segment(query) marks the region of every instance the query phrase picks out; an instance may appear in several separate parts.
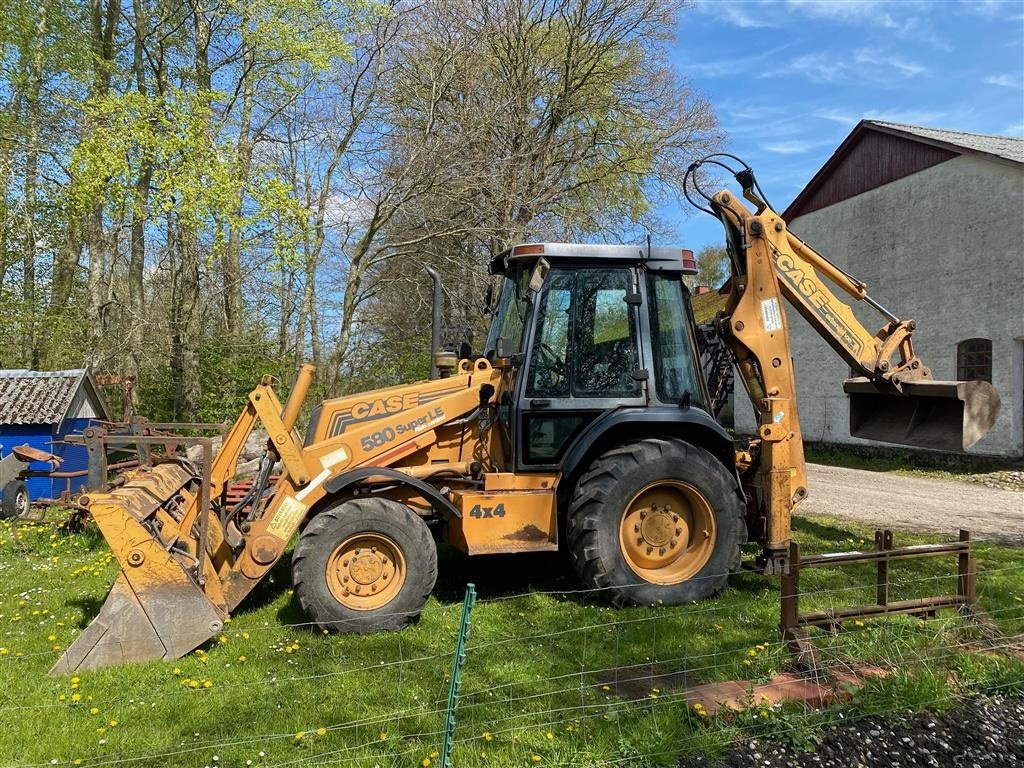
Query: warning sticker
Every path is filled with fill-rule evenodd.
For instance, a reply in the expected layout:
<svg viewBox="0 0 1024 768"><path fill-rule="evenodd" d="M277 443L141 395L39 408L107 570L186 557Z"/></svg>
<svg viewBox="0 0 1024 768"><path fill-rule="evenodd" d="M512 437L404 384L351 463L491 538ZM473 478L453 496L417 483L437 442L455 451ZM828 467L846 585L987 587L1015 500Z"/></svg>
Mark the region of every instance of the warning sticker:
<svg viewBox="0 0 1024 768"><path fill-rule="evenodd" d="M287 497L276 512L267 528L267 532L286 542L291 534L304 517L308 507L292 497Z"/></svg>
<svg viewBox="0 0 1024 768"><path fill-rule="evenodd" d="M774 298L761 300L761 305L762 323L765 331L772 332L782 329L782 320L781 313L778 301Z"/></svg>

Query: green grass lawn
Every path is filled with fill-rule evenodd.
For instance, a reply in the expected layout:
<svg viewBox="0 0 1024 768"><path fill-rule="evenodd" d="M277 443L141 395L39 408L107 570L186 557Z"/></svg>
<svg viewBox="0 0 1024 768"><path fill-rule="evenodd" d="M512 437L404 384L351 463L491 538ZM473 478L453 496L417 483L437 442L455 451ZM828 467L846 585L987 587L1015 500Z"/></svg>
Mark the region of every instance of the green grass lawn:
<svg viewBox="0 0 1024 768"><path fill-rule="evenodd" d="M687 707L679 692L688 684L733 679L766 680L788 661L778 639L778 581L739 573L723 597L696 606L611 609L589 595L571 594L579 586L562 555L469 560L444 549L439 582L419 624L400 633L331 637L307 626L289 587L285 563L241 606L221 635L185 658L51 678L45 672L98 611L118 568L97 533L63 534L58 521L19 527L20 543L6 523L0 530L0 765L237 766L303 765L400 766L438 765L444 707L465 582L475 581L479 593L464 671L453 763L457 766L597 765L668 766L696 753L724 753L731 740L753 733L773 733L813 742L815 730L836 717L907 708L943 708L972 691L1024 692L1022 656L983 649L955 615L928 622L903 617L864 623L819 640L823 657L834 664L858 660L895 667L891 677L868 687L842 708L818 714L791 706L707 719ZM1008 636L1024 632L1024 548L977 544L981 602ZM872 571L848 569L807 571L805 610L873 600ZM953 590L952 557L891 565L894 599ZM797 522L797 535L805 553L868 546L869 530L815 518ZM897 534L897 545L935 539Z"/></svg>

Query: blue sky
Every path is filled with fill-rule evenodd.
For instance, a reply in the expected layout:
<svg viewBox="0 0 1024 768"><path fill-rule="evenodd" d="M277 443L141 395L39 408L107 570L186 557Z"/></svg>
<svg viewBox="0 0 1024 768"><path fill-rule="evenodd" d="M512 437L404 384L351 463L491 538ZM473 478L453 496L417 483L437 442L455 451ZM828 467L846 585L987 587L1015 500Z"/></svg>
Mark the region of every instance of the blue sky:
<svg viewBox="0 0 1024 768"><path fill-rule="evenodd" d="M712 102L727 138L727 150L746 160L754 169L767 196L780 211L788 205L862 117L979 133L1024 136L1024 0L961 2L954 0L883 2L879 0L701 0L681 13L673 62L694 88ZM665 215L678 223L680 242L696 251L708 243L721 243L721 226L708 215L665 211Z"/></svg>

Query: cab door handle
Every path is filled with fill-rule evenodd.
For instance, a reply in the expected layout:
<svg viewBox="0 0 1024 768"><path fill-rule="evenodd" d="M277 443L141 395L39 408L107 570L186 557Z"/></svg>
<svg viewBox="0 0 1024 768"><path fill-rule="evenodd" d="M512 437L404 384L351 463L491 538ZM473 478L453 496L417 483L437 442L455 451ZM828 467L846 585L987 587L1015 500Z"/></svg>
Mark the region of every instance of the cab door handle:
<svg viewBox="0 0 1024 768"><path fill-rule="evenodd" d="M551 406L551 401L548 399L530 399L530 408L546 408Z"/></svg>

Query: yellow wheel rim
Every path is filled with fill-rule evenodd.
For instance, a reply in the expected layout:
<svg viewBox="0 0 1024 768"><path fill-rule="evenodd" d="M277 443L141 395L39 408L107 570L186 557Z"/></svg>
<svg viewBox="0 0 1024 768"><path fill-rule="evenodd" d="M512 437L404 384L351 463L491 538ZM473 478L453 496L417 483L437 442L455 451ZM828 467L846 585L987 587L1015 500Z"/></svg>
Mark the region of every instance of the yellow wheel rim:
<svg viewBox="0 0 1024 768"><path fill-rule="evenodd" d="M714 515L710 503L696 488L682 481L667 480L653 483L640 490L628 504L621 520L619 535L621 552L630 568L643 580L662 585L677 584L694 576L707 564L714 550L717 534Z"/></svg>
<svg viewBox="0 0 1024 768"><path fill-rule="evenodd" d="M347 539L334 549L328 559L326 569L326 580L331 593L338 602L350 609L365 611L379 609L393 600L402 589L406 578L406 562L400 547L387 536L377 533L362 533Z"/></svg>

